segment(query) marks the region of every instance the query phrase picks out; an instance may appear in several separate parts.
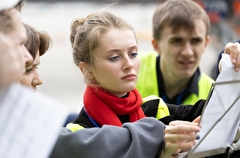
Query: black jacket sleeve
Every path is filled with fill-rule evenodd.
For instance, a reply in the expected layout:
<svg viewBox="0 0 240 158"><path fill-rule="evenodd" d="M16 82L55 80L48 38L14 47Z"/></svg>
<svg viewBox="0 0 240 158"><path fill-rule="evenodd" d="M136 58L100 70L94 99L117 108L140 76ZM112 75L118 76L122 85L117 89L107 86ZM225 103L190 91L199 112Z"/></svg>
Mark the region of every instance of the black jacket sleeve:
<svg viewBox="0 0 240 158"><path fill-rule="evenodd" d="M205 102L205 100L200 100L193 105L177 105L167 104L170 114L171 115L160 119L163 123L167 125L172 121L177 120L192 121L197 117L201 115Z"/></svg>

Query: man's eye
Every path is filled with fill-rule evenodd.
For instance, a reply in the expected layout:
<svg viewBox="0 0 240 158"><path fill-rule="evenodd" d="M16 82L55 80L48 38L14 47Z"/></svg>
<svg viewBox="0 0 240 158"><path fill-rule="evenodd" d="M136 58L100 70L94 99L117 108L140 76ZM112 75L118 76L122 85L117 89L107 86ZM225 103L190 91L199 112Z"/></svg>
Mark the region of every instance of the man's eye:
<svg viewBox="0 0 240 158"><path fill-rule="evenodd" d="M175 39L171 41L173 42L171 43L181 43L181 39Z"/></svg>
<svg viewBox="0 0 240 158"><path fill-rule="evenodd" d="M202 42L202 40L200 39L194 39L190 42L193 44L196 44Z"/></svg>

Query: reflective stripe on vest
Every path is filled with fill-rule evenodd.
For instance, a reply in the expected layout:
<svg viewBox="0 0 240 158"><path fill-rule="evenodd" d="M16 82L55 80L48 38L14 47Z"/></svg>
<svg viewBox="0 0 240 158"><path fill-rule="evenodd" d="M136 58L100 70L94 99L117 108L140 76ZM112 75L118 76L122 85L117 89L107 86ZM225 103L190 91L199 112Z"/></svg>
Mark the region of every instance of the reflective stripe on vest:
<svg viewBox="0 0 240 158"><path fill-rule="evenodd" d="M212 82L213 83L215 82L208 76L204 73L201 73L201 74L200 78L198 82L198 86L199 92L198 90L198 95L197 95L193 93L188 96L187 99L184 100L183 105L194 105L198 100L203 99L207 99L209 93L212 86Z"/></svg>
<svg viewBox="0 0 240 158"><path fill-rule="evenodd" d="M68 123L70 124L67 124L66 128L72 131L73 132L83 129L84 129L84 127L78 124Z"/></svg>
<svg viewBox="0 0 240 158"><path fill-rule="evenodd" d="M138 75L138 79L136 87L140 93L143 98L148 96L150 95L154 95L159 96L158 89L158 85L156 69L156 58L158 54L155 52L140 52L139 54L141 61L141 63Z"/></svg>
<svg viewBox="0 0 240 158"><path fill-rule="evenodd" d="M163 100L159 97L154 95L150 95L150 96L142 98L143 103L147 102L147 101L155 99L159 99L159 103L156 116L157 119L161 119L162 118L170 115L168 108L168 107Z"/></svg>
<svg viewBox="0 0 240 158"><path fill-rule="evenodd" d="M144 66L140 66L139 74L138 75L138 79L136 87L140 93L142 97L146 97L150 95L154 95L159 96L158 87L157 75L156 70L156 58L158 54L155 52L141 52L140 55L141 61L141 65L146 65ZM182 104L185 105L194 105L198 100L203 99L207 99L209 91L210 91L212 84L215 81L205 74L206 73L201 72L201 74L200 78L198 82L198 95L195 94L191 94L184 100Z"/></svg>

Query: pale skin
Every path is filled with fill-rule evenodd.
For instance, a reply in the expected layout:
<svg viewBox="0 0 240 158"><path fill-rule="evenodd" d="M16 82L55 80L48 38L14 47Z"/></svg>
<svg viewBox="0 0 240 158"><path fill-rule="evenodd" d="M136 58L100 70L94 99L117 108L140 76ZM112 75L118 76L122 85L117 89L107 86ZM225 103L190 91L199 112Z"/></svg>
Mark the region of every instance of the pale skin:
<svg viewBox="0 0 240 158"><path fill-rule="evenodd" d="M209 42L209 37L205 35L207 34L207 30L203 20L197 19L195 22L195 29L192 33L187 30L182 29L178 32L174 33L172 32L172 28L169 26L165 26L162 31L161 37L159 41L153 39L152 42L153 47L156 52L161 55L160 62L160 68L162 73L166 91L167 97L171 98L183 91L186 87L189 81L194 73L198 67L203 53L206 47Z"/></svg>
<svg viewBox="0 0 240 158"><path fill-rule="evenodd" d="M140 64L140 59L138 56L138 48L136 40L133 33L129 30L125 30L111 29L110 31L103 35L100 40L99 45L94 51L94 65L92 66L82 63L81 62L79 66L82 72L88 69L87 78L94 81L99 85L113 94L119 97L121 97L127 94L127 92L131 91L135 88L137 80L137 75L139 70Z"/></svg>
<svg viewBox="0 0 240 158"><path fill-rule="evenodd" d="M19 11L14 8L9 10L9 11L12 15L14 23L15 24L13 25L18 27L14 27L11 31L6 34L3 35L1 32L0 37L1 42L0 62L2 66L0 66L0 71L1 75L0 80L0 87L5 86L11 83L15 82L19 82L23 73L25 72L25 65L29 65L32 61L33 60L31 56L27 50L24 45L27 39L26 31L22 23L21 17Z"/></svg>
<svg viewBox="0 0 240 158"><path fill-rule="evenodd" d="M111 29L104 34L102 34L100 39L99 44L95 50L93 50L94 58L94 65L89 65L83 62L79 62L79 67L82 72L88 79L101 86L108 91L118 97L124 96L130 91L134 90L136 85L138 72L140 65L140 60L138 56L138 46L134 35L131 30L117 29ZM195 144L194 141L196 138L195 132L199 132L200 128L197 123L194 123L182 121L174 121L166 128L165 133L165 144L166 142L165 150L161 153L161 157L167 158L170 157L172 158L172 154L178 153L181 151L187 151Z"/></svg>
<svg viewBox="0 0 240 158"><path fill-rule="evenodd" d="M32 64L26 68L26 72L23 75L20 81L20 83L33 89L34 89L35 91L37 86L42 84L42 80L37 70L38 66L40 63L40 59L39 50L38 53L37 53L35 58Z"/></svg>
<svg viewBox="0 0 240 158"><path fill-rule="evenodd" d="M164 150L162 155L158 158L170 158L175 157L177 158L177 155L181 152L189 151L195 144L195 141L197 137L196 133L200 131L200 129L199 125L200 117L197 117L193 122L183 121L174 121L170 122L169 126L166 127L165 132L164 141L165 139L165 150Z"/></svg>
<svg viewBox="0 0 240 158"><path fill-rule="evenodd" d="M237 41L236 43L228 43L225 47L224 52L225 54L229 54L230 56L231 61L234 66L234 70L237 72L239 72L240 68L240 45ZM221 72L222 67L221 66L221 60L219 63L219 71Z"/></svg>

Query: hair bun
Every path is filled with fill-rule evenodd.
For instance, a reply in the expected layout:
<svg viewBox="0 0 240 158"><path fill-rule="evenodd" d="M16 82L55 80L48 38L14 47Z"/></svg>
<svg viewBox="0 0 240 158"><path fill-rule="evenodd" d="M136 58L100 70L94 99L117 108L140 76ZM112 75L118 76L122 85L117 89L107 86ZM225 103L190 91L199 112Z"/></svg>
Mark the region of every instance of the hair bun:
<svg viewBox="0 0 240 158"><path fill-rule="evenodd" d="M74 20L71 25L71 31L70 40L72 45L73 45L75 38L75 37L77 33L78 28L80 27L85 23L86 19L87 18L79 18L75 20Z"/></svg>

